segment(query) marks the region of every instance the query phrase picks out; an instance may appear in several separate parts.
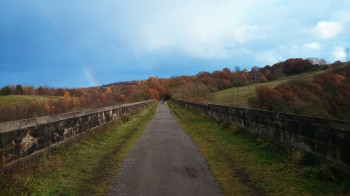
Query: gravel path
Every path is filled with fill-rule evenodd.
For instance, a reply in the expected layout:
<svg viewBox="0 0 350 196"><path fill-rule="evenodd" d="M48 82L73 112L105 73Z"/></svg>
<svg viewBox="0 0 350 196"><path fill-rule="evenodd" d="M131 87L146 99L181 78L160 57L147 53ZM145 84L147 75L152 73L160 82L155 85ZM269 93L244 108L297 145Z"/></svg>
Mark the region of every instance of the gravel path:
<svg viewBox="0 0 350 196"><path fill-rule="evenodd" d="M222 195L219 187L210 173L203 159L200 155L197 148L188 136L179 126L171 114L166 104L160 104L155 115L150 123L127 157L124 161L115 178L110 188L108 195L153 195L179 195L183 196L190 195Z"/></svg>

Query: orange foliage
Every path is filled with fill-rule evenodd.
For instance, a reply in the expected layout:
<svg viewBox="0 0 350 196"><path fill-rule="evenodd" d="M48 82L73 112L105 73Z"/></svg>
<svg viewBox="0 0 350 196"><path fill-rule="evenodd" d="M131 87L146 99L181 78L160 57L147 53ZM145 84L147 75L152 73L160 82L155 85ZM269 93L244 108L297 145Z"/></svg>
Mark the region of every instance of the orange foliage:
<svg viewBox="0 0 350 196"><path fill-rule="evenodd" d="M69 99L70 97L70 93L68 91L64 91L64 97L65 99Z"/></svg>
<svg viewBox="0 0 350 196"><path fill-rule="evenodd" d="M51 109L49 104L48 101L45 101L43 107L45 111L46 114L50 114L51 113Z"/></svg>
<svg viewBox="0 0 350 196"><path fill-rule="evenodd" d="M146 82L146 83L148 87L158 91L162 90L161 89L159 81L160 80L156 77L149 77L147 81Z"/></svg>
<svg viewBox="0 0 350 196"><path fill-rule="evenodd" d="M105 90L106 95L107 94L112 92L111 88L109 87L108 86Z"/></svg>
<svg viewBox="0 0 350 196"><path fill-rule="evenodd" d="M159 99L160 97L159 91L156 90L151 88L147 88L147 92L149 99Z"/></svg>

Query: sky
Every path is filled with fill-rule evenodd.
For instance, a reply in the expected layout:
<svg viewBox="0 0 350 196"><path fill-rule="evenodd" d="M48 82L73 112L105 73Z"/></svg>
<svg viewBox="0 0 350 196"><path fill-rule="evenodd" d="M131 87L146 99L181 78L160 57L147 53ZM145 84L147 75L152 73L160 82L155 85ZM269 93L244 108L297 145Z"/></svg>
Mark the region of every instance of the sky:
<svg viewBox="0 0 350 196"><path fill-rule="evenodd" d="M142 80L154 75L163 78L184 75L194 75L201 71L209 71L220 70L227 67L233 70L237 66L248 69L254 66L262 67L292 58L308 58L312 57L325 59L329 63L339 60L346 61L346 48L350 47L350 0L207 0L73 0L52 1L48 0L0 0L0 87L10 84L74 88L96 86L121 81Z"/></svg>

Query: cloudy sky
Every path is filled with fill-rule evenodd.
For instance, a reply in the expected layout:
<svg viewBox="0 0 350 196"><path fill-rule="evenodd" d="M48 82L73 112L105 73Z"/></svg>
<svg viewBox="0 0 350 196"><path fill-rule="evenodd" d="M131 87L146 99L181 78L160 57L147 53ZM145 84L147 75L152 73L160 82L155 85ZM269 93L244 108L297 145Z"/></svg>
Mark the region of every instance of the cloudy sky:
<svg viewBox="0 0 350 196"><path fill-rule="evenodd" d="M53 87L87 87L121 81L145 79L150 76L167 77L182 75L193 75L200 71L212 71L227 67L233 70L235 66L249 69L253 66L271 65L285 59L297 57L306 58L313 57L322 58L329 62L337 60L345 61L346 57L345 49L350 46L350 0L229 0L98 0L63 0L55 1L33 0L0 0L0 87L9 84L47 85Z"/></svg>

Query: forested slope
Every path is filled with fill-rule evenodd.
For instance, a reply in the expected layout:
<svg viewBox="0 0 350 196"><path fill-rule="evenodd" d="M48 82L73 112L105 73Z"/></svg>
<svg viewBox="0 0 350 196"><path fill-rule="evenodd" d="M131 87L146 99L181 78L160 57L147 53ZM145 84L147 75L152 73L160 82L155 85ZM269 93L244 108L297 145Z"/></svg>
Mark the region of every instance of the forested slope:
<svg viewBox="0 0 350 196"><path fill-rule="evenodd" d="M256 90L256 98L251 101L251 107L267 110L284 112L300 114L321 117L342 119L345 120L350 120L350 64L348 63L341 67L335 68L317 76L313 80L297 79L291 80L287 83L281 84L273 88L270 88L266 86L259 86Z"/></svg>

